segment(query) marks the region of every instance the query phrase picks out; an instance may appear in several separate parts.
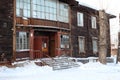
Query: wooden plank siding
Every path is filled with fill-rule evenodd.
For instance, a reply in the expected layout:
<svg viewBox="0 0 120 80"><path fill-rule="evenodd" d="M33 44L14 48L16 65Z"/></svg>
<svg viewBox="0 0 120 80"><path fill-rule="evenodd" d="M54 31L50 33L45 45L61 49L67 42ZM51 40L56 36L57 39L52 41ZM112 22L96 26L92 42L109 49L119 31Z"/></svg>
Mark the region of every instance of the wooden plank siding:
<svg viewBox="0 0 120 80"><path fill-rule="evenodd" d="M61 27L59 28L65 28L70 29L69 24L67 23L57 21L53 21L40 19L30 18L26 19L22 19L22 17L17 17L16 19L16 23L19 24L27 25L31 25L35 26L34 25L42 26L55 27L59 27L57 28Z"/></svg>
<svg viewBox="0 0 120 80"><path fill-rule="evenodd" d="M95 10L91 10L93 9L84 6L80 6L76 8L73 7L72 10L72 15L73 13L72 18L72 27L71 31L72 35L70 36L72 36L72 40L73 52L73 56L78 57L88 57L93 56L97 56L99 55L95 55L93 54L92 41L92 37L98 37L98 29L100 28L94 29L92 29L91 22L91 17L92 15L96 16L97 14L96 15L97 11ZM79 49L78 36L84 36L85 38L85 52L83 53L79 53ZM84 21L84 26L83 27L77 26L77 12L80 12L84 14L84 18L83 21L84 19L83 23ZM98 24L97 22L97 27L99 27Z"/></svg>
<svg viewBox="0 0 120 80"><path fill-rule="evenodd" d="M88 57L93 56L91 57L95 56L98 56L98 54L99 53L95 54L93 52L92 37L97 37L99 42L99 23L98 18L99 14L98 16L98 11L88 7L80 5L76 6L71 7L72 11L71 15L72 17L72 21L71 25L72 23L71 30L72 45L73 51L73 56L78 57ZM79 53L79 49L78 36L84 36L85 38L85 52L83 53ZM80 12L84 14L84 20L83 18L84 25L83 27L77 26L77 12ZM107 56L110 56L110 26L108 26L108 29L107 32L108 30L107 37L108 35L107 39L108 38L107 42L108 40L107 51ZM91 21L91 16L95 16L97 19L97 28L95 29L92 28ZM107 18L110 19L110 16Z"/></svg>
<svg viewBox="0 0 120 80"><path fill-rule="evenodd" d="M12 49L13 45L12 46L13 38L12 40L13 33L12 28L13 30L12 26L13 28L13 0L0 0L0 61L2 61L11 60L12 58L12 53L13 53ZM1 55L3 55L4 54L3 58ZM4 59L1 59L2 58Z"/></svg>

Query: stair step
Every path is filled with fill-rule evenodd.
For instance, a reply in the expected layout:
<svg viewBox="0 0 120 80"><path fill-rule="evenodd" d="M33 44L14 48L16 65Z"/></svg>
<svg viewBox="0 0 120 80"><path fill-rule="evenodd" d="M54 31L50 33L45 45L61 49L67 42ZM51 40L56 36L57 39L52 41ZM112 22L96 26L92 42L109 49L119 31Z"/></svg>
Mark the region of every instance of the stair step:
<svg viewBox="0 0 120 80"><path fill-rule="evenodd" d="M79 65L71 59L70 59L67 57L58 57L60 58L48 59L50 58L46 59L42 59L40 60L53 68L53 70L59 70L66 69L74 67L79 67Z"/></svg>

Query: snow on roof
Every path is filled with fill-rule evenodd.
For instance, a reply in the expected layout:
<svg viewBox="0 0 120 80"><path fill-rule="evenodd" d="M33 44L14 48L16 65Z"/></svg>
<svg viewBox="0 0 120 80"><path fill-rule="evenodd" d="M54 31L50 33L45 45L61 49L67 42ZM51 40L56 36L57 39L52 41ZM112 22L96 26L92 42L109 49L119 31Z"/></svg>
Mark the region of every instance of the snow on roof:
<svg viewBox="0 0 120 80"><path fill-rule="evenodd" d="M102 8L100 7L100 3L96 2L96 5L91 5L84 2L80 0L75 0L79 2L79 5L81 5L95 10L101 10ZM117 16L113 15L113 13L109 11L106 10L106 12L109 15L110 18L115 18ZM93 3L95 3L94 1ZM96 6L97 5L97 6Z"/></svg>
<svg viewBox="0 0 120 80"><path fill-rule="evenodd" d="M79 0L75 0L78 1L80 5L84 6L97 10L99 10L99 8L88 4L83 2Z"/></svg>

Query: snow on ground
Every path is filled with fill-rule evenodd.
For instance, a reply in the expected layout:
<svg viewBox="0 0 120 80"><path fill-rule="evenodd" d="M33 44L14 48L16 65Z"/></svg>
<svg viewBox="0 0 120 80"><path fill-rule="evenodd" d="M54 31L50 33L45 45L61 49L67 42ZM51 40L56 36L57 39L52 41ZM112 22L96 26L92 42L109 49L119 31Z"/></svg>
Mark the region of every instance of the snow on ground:
<svg viewBox="0 0 120 80"><path fill-rule="evenodd" d="M34 64L34 62L32 62L26 61L24 65L24 66L14 68L0 67L0 80L120 80L120 63L116 64L111 64L103 65L98 62L90 62L85 64L79 63L80 65L80 67L61 70L59 70L53 71L51 67L47 66L41 67Z"/></svg>

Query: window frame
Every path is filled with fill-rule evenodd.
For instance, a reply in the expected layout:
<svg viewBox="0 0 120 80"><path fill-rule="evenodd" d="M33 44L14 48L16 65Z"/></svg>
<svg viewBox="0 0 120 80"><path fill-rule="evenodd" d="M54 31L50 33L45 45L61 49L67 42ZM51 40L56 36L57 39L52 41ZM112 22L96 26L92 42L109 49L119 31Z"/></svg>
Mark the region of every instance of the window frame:
<svg viewBox="0 0 120 80"><path fill-rule="evenodd" d="M70 39L69 35L65 34L61 34L60 39L60 48L63 49L67 48L68 50L70 47ZM65 39L62 39L63 38Z"/></svg>
<svg viewBox="0 0 120 80"><path fill-rule="evenodd" d="M28 1L28 2L25 0L16 0L16 16L21 17L27 17L27 18L31 17L31 8L30 10L31 6L31 0ZM26 8L26 6L27 6L27 7Z"/></svg>
<svg viewBox="0 0 120 80"><path fill-rule="evenodd" d="M79 53L85 53L85 37L83 36L78 36L78 43L79 49ZM82 44L82 45L79 44L83 43ZM84 42L81 42L82 41Z"/></svg>
<svg viewBox="0 0 120 80"><path fill-rule="evenodd" d="M92 44L93 52L94 54L98 53L98 38L96 37L92 37ZM95 41L95 42L94 43L94 41ZM97 44L94 44L95 43Z"/></svg>
<svg viewBox="0 0 120 80"><path fill-rule="evenodd" d="M96 24L97 18L95 16L91 16L91 25L93 29L96 29L97 27L97 22Z"/></svg>
<svg viewBox="0 0 120 80"><path fill-rule="evenodd" d="M16 16L19 17L34 18L43 19L55 21L61 21L59 22L69 23L69 5L66 3L61 2L57 0L30 0L30 2L25 0L16 0Z"/></svg>
<svg viewBox="0 0 120 80"><path fill-rule="evenodd" d="M30 47L29 44L30 46L29 41L29 32L21 31L17 31L16 34L16 51L29 51L30 49Z"/></svg>
<svg viewBox="0 0 120 80"><path fill-rule="evenodd" d="M77 24L78 26L83 27L84 25L84 14L81 12L77 12Z"/></svg>

